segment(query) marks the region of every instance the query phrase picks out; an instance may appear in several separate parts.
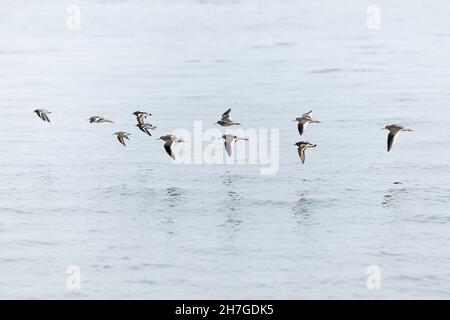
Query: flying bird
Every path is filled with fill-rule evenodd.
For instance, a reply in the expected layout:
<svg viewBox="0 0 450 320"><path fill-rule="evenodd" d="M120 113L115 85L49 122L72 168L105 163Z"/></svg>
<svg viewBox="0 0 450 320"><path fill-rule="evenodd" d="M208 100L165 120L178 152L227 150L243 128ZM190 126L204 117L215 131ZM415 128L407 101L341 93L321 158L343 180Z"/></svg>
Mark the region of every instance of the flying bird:
<svg viewBox="0 0 450 320"><path fill-rule="evenodd" d="M134 113L133 111L133 115L135 115L137 120L138 124L144 124L147 117L152 115L151 113L139 111L135 111Z"/></svg>
<svg viewBox="0 0 450 320"><path fill-rule="evenodd" d="M224 135L221 137L225 140L224 145L228 155L229 156L231 157L232 151L232 144L237 141L240 140L250 140L247 138L241 138L234 135L226 134L228 135Z"/></svg>
<svg viewBox="0 0 450 320"><path fill-rule="evenodd" d="M237 122L233 122L231 119L230 115L231 111L231 108L226 111L226 112L222 114L221 120L216 122L218 124L221 126L226 126L241 125L241 124Z"/></svg>
<svg viewBox="0 0 450 320"><path fill-rule="evenodd" d="M396 124L391 124L393 125L389 125L384 128L380 129L383 130L388 130L389 132L387 142L387 152L389 152L392 148L397 137L400 132L403 131L412 132L413 130L408 128L404 128L402 125Z"/></svg>
<svg viewBox="0 0 450 320"><path fill-rule="evenodd" d="M104 117L97 116L93 116L89 118L90 123L115 123L112 120L104 118Z"/></svg>
<svg viewBox="0 0 450 320"><path fill-rule="evenodd" d="M178 138L173 135L164 135L166 136L162 136L156 140L161 140L165 141L164 148L171 158L175 160L175 156L172 149L174 142L183 143L185 142L182 137Z"/></svg>
<svg viewBox="0 0 450 320"><path fill-rule="evenodd" d="M117 138L120 143L124 146L126 146L124 139L130 140L129 139L129 135L131 135L131 134L126 132L120 131L115 133L112 135L117 135Z"/></svg>
<svg viewBox="0 0 450 320"><path fill-rule="evenodd" d="M43 121L50 122L48 115L49 114L51 114L51 112L47 110L43 109L37 109L33 111L38 115L39 119L40 117Z"/></svg>
<svg viewBox="0 0 450 320"><path fill-rule="evenodd" d="M302 135L304 132L309 123L321 123L321 121L312 119L311 115L312 111L310 111L300 116L302 117L298 117L292 122L298 122L298 130L300 135Z"/></svg>
<svg viewBox="0 0 450 320"><path fill-rule="evenodd" d="M153 124L145 123L139 123L135 125L143 132L150 136L152 136L150 130L152 130L156 129L156 126L151 125Z"/></svg>
<svg viewBox="0 0 450 320"><path fill-rule="evenodd" d="M304 141L301 141L294 144L294 145L298 147L298 153L303 164L305 163L305 150L309 148L313 148L317 146L316 144L312 144L308 142Z"/></svg>

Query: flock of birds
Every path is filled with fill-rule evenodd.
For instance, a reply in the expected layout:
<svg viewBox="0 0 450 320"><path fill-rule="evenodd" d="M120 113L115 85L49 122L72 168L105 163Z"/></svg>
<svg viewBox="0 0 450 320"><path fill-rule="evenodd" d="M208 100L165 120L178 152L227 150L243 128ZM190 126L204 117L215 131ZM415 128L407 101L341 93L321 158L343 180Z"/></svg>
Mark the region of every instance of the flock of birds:
<svg viewBox="0 0 450 320"><path fill-rule="evenodd" d="M132 114L136 117L137 122L136 127L147 135L152 136L151 130L158 128L147 122L147 118L153 114L140 111L136 111ZM390 152L399 133L403 131L410 132L414 130L406 128L398 124L386 125L382 130L389 130L387 141L387 151ZM184 143L183 138L168 134L156 139L164 141L164 149L171 158L175 160L175 156L173 152L173 147L175 143ZM309 123L321 123L321 121L313 119L311 116L312 111L310 111L292 121L298 123L298 131L301 137ZM221 137L224 139L224 146L228 156L232 156L232 144L240 140L249 140L245 137L240 137L230 134L226 134ZM221 115L221 119L215 123L223 127L238 126L242 123L232 121L231 116L231 108ZM301 162L305 164L305 153L306 149L318 146L307 141L300 141L294 144L298 148L298 152ZM123 131L119 131L112 134L117 136L118 141L124 146L126 146L125 139L129 140L130 133ZM52 113L44 109L38 109L34 111L40 119L46 122L51 122L48 115ZM104 123L114 123L112 120L98 116L93 116L89 118L89 122L93 124Z"/></svg>

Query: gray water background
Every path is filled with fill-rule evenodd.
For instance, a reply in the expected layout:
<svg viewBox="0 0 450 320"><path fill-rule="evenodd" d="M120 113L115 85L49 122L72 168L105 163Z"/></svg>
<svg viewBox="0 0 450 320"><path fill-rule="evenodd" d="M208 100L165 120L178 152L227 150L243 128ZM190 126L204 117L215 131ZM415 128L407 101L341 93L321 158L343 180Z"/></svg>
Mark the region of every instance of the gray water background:
<svg viewBox="0 0 450 320"><path fill-rule="evenodd" d="M0 263L0 298L61 298L65 299L110 298L190 299L205 298L331 299L449 298L450 282L450 163L450 106L450 4L446 1L83 1L1 1L0 17ZM228 106L233 107L233 117L247 128L280 129L280 172L273 176L261 176L257 165L173 165L159 143L139 132L130 113L138 108L152 112L157 137L178 128L192 129L195 120L211 125ZM322 124L310 126L302 139L319 145L308 152L306 165L301 165L293 143L300 140L292 119L311 109ZM386 153L386 134L379 129L396 121L416 130L401 135L391 153ZM81 266L81 290L71 292L66 286L68 265ZM374 264L382 269L382 289L368 290L366 268ZM381 30L371 30L366 26L368 6L376 4L382 12ZM75 3L81 10L81 30L68 30L66 8ZM91 126L85 119L98 113L116 120L114 125ZM39 106L52 110L52 124L45 124L31 112ZM127 148L122 147L111 133L123 129L133 133Z"/></svg>

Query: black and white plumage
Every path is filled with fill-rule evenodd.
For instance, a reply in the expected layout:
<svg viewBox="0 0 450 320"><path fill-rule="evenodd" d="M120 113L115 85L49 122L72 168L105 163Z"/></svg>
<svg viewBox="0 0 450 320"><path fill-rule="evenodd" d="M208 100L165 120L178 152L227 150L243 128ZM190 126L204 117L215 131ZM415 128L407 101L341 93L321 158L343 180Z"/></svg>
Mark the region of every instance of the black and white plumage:
<svg viewBox="0 0 450 320"><path fill-rule="evenodd" d="M402 125L396 124L391 124L393 125L389 125L384 128L381 129L384 130L388 130L389 132L387 140L387 152L390 152L395 142L397 137L400 132L405 131L410 132L414 130L408 128L404 128Z"/></svg>
<svg viewBox="0 0 450 320"><path fill-rule="evenodd" d="M181 137L179 138L173 135L164 135L166 136L162 136L156 140L161 140L165 141L164 148L167 153L171 158L175 160L175 156L173 152L173 144L177 142L178 143L184 143L185 141Z"/></svg>
<svg viewBox="0 0 450 320"><path fill-rule="evenodd" d="M125 139L129 140L129 135L131 135L131 133L123 132L124 131L120 131L113 134L118 136L117 137L117 138L120 143L124 146L126 146L124 138Z"/></svg>
<svg viewBox="0 0 450 320"><path fill-rule="evenodd" d="M248 140L248 138L241 138L237 136L228 134L227 135L223 135L222 138L225 140L224 145L227 153L231 158L232 152L232 144L237 141L240 140Z"/></svg>
<svg viewBox="0 0 450 320"><path fill-rule="evenodd" d="M147 123L143 123L141 124L139 123L135 125L143 132L150 136L152 136L152 135L150 131L156 129L156 126L152 126L154 125Z"/></svg>
<svg viewBox="0 0 450 320"><path fill-rule="evenodd" d="M226 111L226 112L222 114L221 120L217 121L216 123L222 126L226 126L241 125L240 123L232 121L230 114L231 112L231 108Z"/></svg>
<svg viewBox="0 0 450 320"><path fill-rule="evenodd" d="M144 124L147 117L152 115L151 113L139 111L136 111L132 114L136 116L136 121L137 119L138 124Z"/></svg>
<svg viewBox="0 0 450 320"><path fill-rule="evenodd" d="M37 109L33 111L38 115L38 117L42 119L43 121L50 122L49 116L47 115L53 113L49 111L44 109Z"/></svg>
<svg viewBox="0 0 450 320"><path fill-rule="evenodd" d="M97 116L93 116L89 118L90 123L115 123L112 120L104 118L104 117Z"/></svg>
<svg viewBox="0 0 450 320"><path fill-rule="evenodd" d="M303 135L304 131L310 122L311 123L321 123L321 121L312 119L311 115L312 111L310 111L300 116L302 117L298 117L292 122L298 122L298 130L300 135Z"/></svg>
<svg viewBox="0 0 450 320"><path fill-rule="evenodd" d="M294 144L298 147L298 153L302 163L304 164L305 162L305 150L309 148L313 148L317 146L316 144L312 144L306 141L301 141Z"/></svg>

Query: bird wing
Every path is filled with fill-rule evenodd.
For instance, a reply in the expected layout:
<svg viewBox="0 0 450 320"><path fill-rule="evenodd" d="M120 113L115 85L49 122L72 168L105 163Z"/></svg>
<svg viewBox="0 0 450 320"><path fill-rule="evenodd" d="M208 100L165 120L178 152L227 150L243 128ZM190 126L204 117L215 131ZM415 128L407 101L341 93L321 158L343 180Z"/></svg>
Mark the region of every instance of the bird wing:
<svg viewBox="0 0 450 320"><path fill-rule="evenodd" d="M152 136L152 135L148 128L144 128L144 132L150 136Z"/></svg>
<svg viewBox="0 0 450 320"><path fill-rule="evenodd" d="M305 163L305 148L303 147L299 147L298 149L298 153L303 164Z"/></svg>
<svg viewBox="0 0 450 320"><path fill-rule="evenodd" d="M123 136L119 135L118 134L117 138L120 143L125 146L126 146L125 142L124 141Z"/></svg>
<svg viewBox="0 0 450 320"><path fill-rule="evenodd" d="M232 152L231 143L227 141L225 141L224 144L226 151L228 155L229 156L231 157Z"/></svg>
<svg viewBox="0 0 450 320"><path fill-rule="evenodd" d="M47 114L48 113L43 112L42 114L44 122L45 121L50 122L50 120Z"/></svg>
<svg viewBox="0 0 450 320"><path fill-rule="evenodd" d="M224 145L228 155L229 156L231 157L232 153L232 142L233 142L235 138L233 137L226 137Z"/></svg>
<svg viewBox="0 0 450 320"><path fill-rule="evenodd" d="M399 131L395 132L391 132L388 134L387 147L387 151L389 152L392 148L396 139L397 135L398 135Z"/></svg>
<svg viewBox="0 0 450 320"><path fill-rule="evenodd" d="M298 130L300 135L302 135L308 124L308 121L305 121L303 120L298 123Z"/></svg>
<svg viewBox="0 0 450 320"><path fill-rule="evenodd" d="M143 126L138 124L137 126L139 129L141 131L145 133L144 128L142 127Z"/></svg>
<svg viewBox="0 0 450 320"><path fill-rule="evenodd" d="M164 143L164 147L166 151L172 159L176 160L175 159L175 157L173 153L171 148L172 144L172 141L171 141Z"/></svg>
<svg viewBox="0 0 450 320"><path fill-rule="evenodd" d="M224 113L222 115L222 121L229 121L231 120L230 116L231 108L229 109Z"/></svg>
<svg viewBox="0 0 450 320"><path fill-rule="evenodd" d="M45 119L43 115L43 112L41 110L37 110L36 112L39 118L43 120L44 122L45 120Z"/></svg>
<svg viewBox="0 0 450 320"><path fill-rule="evenodd" d="M145 116L145 114L139 114L135 117L137 118L137 122L140 124L144 124Z"/></svg>

